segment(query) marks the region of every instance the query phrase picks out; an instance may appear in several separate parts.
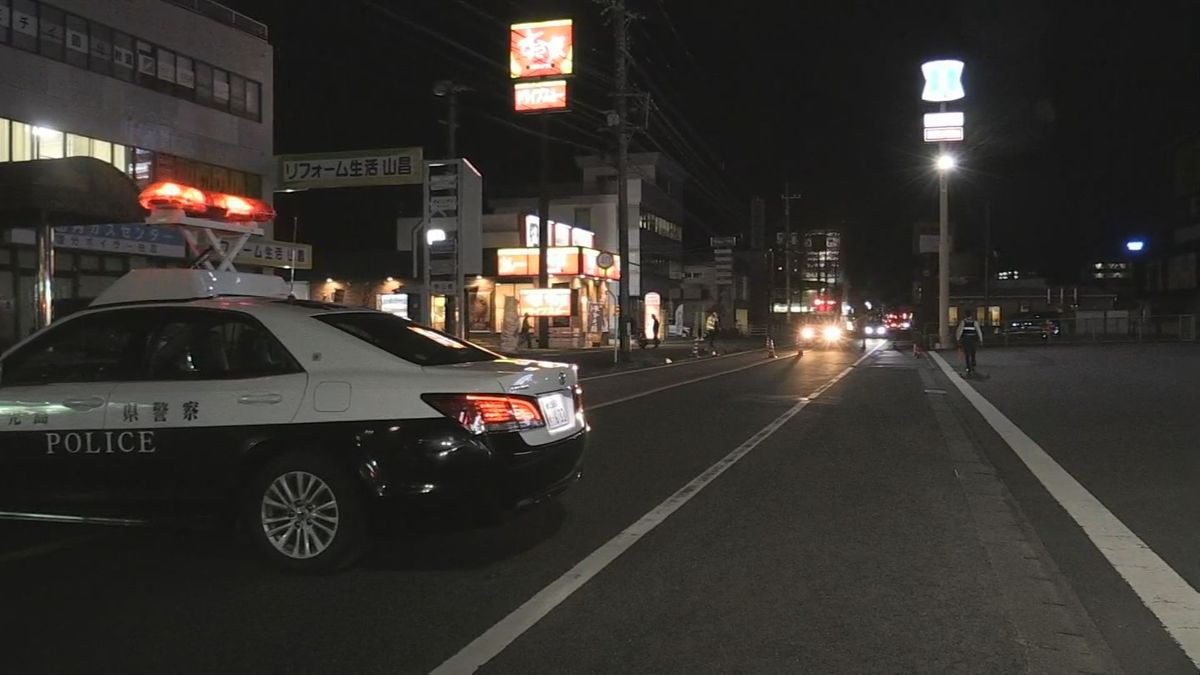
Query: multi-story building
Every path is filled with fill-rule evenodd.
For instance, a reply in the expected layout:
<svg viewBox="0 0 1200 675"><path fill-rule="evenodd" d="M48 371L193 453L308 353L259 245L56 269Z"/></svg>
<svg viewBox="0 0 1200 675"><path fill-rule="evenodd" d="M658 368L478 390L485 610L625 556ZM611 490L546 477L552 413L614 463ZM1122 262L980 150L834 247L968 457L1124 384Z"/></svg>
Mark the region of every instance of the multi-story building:
<svg viewBox="0 0 1200 675"><path fill-rule="evenodd" d="M158 180L174 180L211 190L270 200L273 188L272 95L273 57L266 26L209 0L0 0L0 163L85 156L108 162L142 186ZM133 267L164 264L183 256L183 240L146 242L146 232L132 224L60 240L54 294L63 299L94 297L116 277ZM32 232L18 229L5 233L0 246L0 343L9 342L32 330L34 294Z"/></svg>

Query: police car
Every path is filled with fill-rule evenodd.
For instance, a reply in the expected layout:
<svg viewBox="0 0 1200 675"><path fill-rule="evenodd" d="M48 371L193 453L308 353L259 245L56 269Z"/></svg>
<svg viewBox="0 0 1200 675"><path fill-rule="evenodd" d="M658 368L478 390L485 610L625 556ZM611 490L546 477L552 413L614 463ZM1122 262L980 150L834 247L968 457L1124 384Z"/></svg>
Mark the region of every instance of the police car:
<svg viewBox="0 0 1200 675"><path fill-rule="evenodd" d="M282 279L270 276L196 270L139 270L120 278L85 310L52 324L0 356L0 509L9 517L116 519L212 512L236 518L259 552L278 565L296 571L328 571L349 565L363 552L372 523L410 505L467 505L505 511L558 494L579 477L587 432L576 371L569 365L508 359L464 341L384 312L290 299Z"/></svg>

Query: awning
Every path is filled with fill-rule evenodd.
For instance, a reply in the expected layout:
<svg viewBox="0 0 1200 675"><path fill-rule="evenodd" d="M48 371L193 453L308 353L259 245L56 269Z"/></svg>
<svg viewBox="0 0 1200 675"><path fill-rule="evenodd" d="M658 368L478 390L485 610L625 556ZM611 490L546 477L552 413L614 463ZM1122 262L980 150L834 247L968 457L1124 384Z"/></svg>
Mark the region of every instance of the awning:
<svg viewBox="0 0 1200 675"><path fill-rule="evenodd" d="M77 225L101 223L128 223L144 221L146 213L139 205L137 187L130 178L110 164L90 157L74 157L65 159L40 160L0 163L0 229L34 226L41 223L43 214L51 225Z"/></svg>

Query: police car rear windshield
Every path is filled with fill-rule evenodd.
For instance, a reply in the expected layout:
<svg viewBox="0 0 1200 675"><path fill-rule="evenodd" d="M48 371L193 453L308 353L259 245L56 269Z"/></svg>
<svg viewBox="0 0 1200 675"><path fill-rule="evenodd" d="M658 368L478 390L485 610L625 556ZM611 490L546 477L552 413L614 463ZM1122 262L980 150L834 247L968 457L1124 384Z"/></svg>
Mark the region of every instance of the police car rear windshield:
<svg viewBox="0 0 1200 675"><path fill-rule="evenodd" d="M384 313L339 312L331 314L318 315L314 318L339 329L393 355L422 366L434 366L494 360L503 357L438 331L418 325L400 317Z"/></svg>

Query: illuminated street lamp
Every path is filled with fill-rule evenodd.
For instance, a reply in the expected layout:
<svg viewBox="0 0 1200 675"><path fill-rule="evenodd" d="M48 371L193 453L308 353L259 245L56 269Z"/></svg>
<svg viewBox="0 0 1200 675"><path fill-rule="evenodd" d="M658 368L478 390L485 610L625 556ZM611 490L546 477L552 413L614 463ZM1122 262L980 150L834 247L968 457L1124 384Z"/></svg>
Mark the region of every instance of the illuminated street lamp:
<svg viewBox="0 0 1200 675"><path fill-rule="evenodd" d="M1124 244L1127 251L1135 253L1142 252L1145 247L1145 242L1140 239L1131 239Z"/></svg>
<svg viewBox="0 0 1200 675"><path fill-rule="evenodd" d="M956 168L957 164L957 160L953 155L947 154L941 154L936 159L935 166L939 172L947 172Z"/></svg>
<svg viewBox="0 0 1200 675"><path fill-rule="evenodd" d="M938 309L939 343L944 348L952 344L949 322L949 285L950 261L948 219L948 175L956 166L956 158L946 151L946 143L963 141L963 117L961 113L947 111L946 103L964 98L965 92L962 83L964 64L961 60L945 59L926 62L920 67L926 83L922 92L922 100L939 104L939 113L925 116L924 141L938 143L939 154L935 162L939 177L939 296Z"/></svg>

